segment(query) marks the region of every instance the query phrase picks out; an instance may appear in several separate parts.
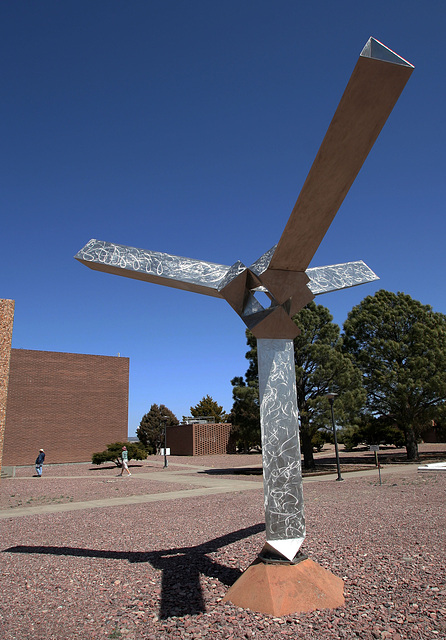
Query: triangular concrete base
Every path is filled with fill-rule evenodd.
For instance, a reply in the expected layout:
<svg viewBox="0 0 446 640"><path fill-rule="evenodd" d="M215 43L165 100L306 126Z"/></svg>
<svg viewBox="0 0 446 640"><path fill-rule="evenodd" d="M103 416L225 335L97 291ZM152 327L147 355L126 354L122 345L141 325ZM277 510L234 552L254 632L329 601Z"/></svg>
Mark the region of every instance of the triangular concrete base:
<svg viewBox="0 0 446 640"><path fill-rule="evenodd" d="M223 600L231 602L237 606L250 609L257 612L279 616L322 609L334 608L344 605L343 586L343 580L324 569L310 559L306 559L294 565L282 564L268 564L256 559L229 590Z"/></svg>

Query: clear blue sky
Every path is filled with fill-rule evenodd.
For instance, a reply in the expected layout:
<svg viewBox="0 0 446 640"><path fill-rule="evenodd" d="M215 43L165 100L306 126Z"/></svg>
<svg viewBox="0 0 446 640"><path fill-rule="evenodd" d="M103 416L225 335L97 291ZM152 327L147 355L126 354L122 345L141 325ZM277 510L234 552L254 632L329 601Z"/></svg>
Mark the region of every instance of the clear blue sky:
<svg viewBox="0 0 446 640"><path fill-rule="evenodd" d="M232 404L231 377L246 373L244 325L225 301L91 271L72 258L90 237L230 265L238 259L249 265L278 240L362 48L372 35L415 65L415 71L315 256L312 266L362 259L381 277L379 283L318 297L341 326L351 308L379 288L404 292L446 314L445 273L445 111L446 97L444 42L446 6L443 1L318 2L245 0L219 2L172 0L3 0L0 7L2 85L1 118L1 244L0 297L16 300L13 347L130 357L129 434L133 434L151 403L165 404L180 418L207 393L229 411Z"/></svg>

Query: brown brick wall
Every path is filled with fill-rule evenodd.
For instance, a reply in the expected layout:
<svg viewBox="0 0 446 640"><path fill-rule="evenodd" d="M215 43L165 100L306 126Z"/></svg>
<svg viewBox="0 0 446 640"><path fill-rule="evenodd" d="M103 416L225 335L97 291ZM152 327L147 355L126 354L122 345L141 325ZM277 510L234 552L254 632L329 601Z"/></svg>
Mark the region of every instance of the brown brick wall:
<svg viewBox="0 0 446 640"><path fill-rule="evenodd" d="M213 424L192 424L176 426L167 428L167 445L171 450L171 455L210 455L231 453L235 451L230 434L233 425L226 423L215 423Z"/></svg>
<svg viewBox="0 0 446 640"><path fill-rule="evenodd" d="M45 463L78 462L90 461L92 452L103 451L108 443L127 440L128 430L128 398L129 358L12 349L11 354L3 465L33 464L40 448L44 449L46 454Z"/></svg>
<svg viewBox="0 0 446 640"><path fill-rule="evenodd" d="M223 454L230 453L230 433L233 425L226 423L216 423L214 424L195 424L194 445L194 455Z"/></svg>
<svg viewBox="0 0 446 640"><path fill-rule="evenodd" d="M167 427L167 446L171 451L171 455L193 455L193 424L186 425L174 426Z"/></svg>
<svg viewBox="0 0 446 640"><path fill-rule="evenodd" d="M8 390L10 364L11 344L14 314L14 301L10 300L0 299L0 472L2 465L2 456L4 445L4 439Z"/></svg>

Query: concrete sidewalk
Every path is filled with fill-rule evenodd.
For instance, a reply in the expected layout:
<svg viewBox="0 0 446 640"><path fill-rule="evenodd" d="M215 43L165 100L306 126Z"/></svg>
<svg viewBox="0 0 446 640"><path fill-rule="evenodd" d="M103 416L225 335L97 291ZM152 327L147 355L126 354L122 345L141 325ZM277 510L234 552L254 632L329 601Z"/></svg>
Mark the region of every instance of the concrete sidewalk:
<svg viewBox="0 0 446 640"><path fill-rule="evenodd" d="M149 473L139 473L131 477L123 477L119 482L132 482L132 478L146 479L161 483L190 484L197 485L197 488L157 493L89 500L57 504L49 504L0 510L0 520L28 516L107 507L121 506L189 498L228 493L263 490L263 482L236 478L225 478L208 475L198 472L205 471L204 467L195 466L191 469L183 470L166 469ZM343 474L344 482L362 476L375 477L378 483L378 470L374 468L367 470L347 472ZM406 472L408 467L417 467L413 465L392 465L381 469L381 476L385 478L392 475ZM316 482L331 482L336 481L337 473L311 476L303 478L304 484ZM87 477L91 480L91 476L64 476L63 479L77 479L81 480ZM61 480L60 476L45 475L45 481L54 479ZM31 480L33 478L16 478L7 482ZM116 474L108 476L101 476L101 480L108 477L116 479Z"/></svg>

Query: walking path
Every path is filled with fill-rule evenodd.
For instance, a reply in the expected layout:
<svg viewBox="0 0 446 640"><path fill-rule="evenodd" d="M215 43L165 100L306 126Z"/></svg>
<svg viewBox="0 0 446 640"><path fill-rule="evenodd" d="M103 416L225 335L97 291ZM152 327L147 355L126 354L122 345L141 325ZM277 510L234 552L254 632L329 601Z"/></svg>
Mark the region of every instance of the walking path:
<svg viewBox="0 0 446 640"><path fill-rule="evenodd" d="M123 477L121 482L132 482L132 478L145 479L157 482L196 485L196 488L181 489L167 492L97 499L57 504L49 504L14 508L0 509L0 520L32 515L45 514L108 507L138 504L228 493L258 490L262 490L262 483L258 480L254 481L235 477L226 478L203 474L197 475L201 471L207 471L207 467L189 465L188 469L177 470L169 468L147 473L141 472L131 477ZM343 474L344 481L363 476L374 476L378 481L378 472L376 468L349 472ZM407 467L416 467L419 463L412 465L390 465L381 469L381 475L384 477L401 472L407 472ZM337 473L311 476L303 478L304 484L314 482L327 482L336 480ZM58 476L45 475L45 480L58 479L72 479L83 480L88 476ZM17 477L7 482L35 481L37 480L27 477ZM102 481L106 478L116 478L116 474L101 477Z"/></svg>

